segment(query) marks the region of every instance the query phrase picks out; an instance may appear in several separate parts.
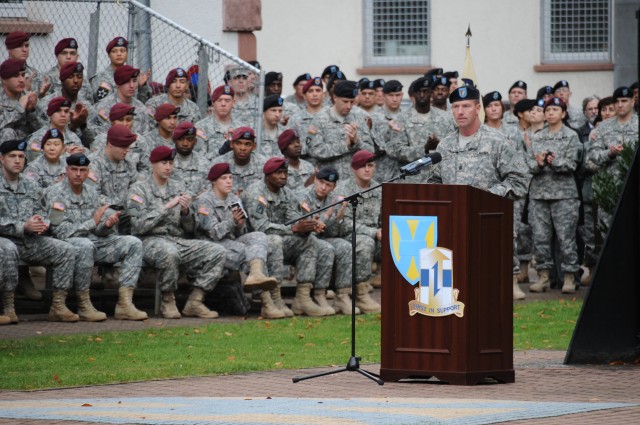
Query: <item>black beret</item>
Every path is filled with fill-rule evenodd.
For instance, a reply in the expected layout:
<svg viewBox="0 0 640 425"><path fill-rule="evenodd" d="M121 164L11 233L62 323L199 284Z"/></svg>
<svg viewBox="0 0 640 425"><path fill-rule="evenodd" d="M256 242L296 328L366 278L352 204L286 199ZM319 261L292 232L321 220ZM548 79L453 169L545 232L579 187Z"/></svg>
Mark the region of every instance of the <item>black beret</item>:
<svg viewBox="0 0 640 425"><path fill-rule="evenodd" d="M5 154L15 150L24 152L27 148L27 144L25 140L7 140L0 145L0 154Z"/></svg>
<svg viewBox="0 0 640 425"><path fill-rule="evenodd" d="M365 90L375 90L375 81L370 80L366 78L362 78L358 83L358 87L360 91Z"/></svg>
<svg viewBox="0 0 640 425"><path fill-rule="evenodd" d="M347 80L346 76L345 75L342 71L337 71L329 76L329 78L327 82L327 88L329 88L333 87L334 83L337 81L342 81Z"/></svg>
<svg viewBox="0 0 640 425"><path fill-rule="evenodd" d="M443 76L449 79L458 78L459 76L458 71L449 71L443 73Z"/></svg>
<svg viewBox="0 0 640 425"><path fill-rule="evenodd" d="M339 71L340 70L339 66L335 65L328 65L323 71L321 75L321 78L323 78L335 73Z"/></svg>
<svg viewBox="0 0 640 425"><path fill-rule="evenodd" d="M252 61L248 61L247 63L255 68L260 70L261 68L261 66L259 62L254 60Z"/></svg>
<svg viewBox="0 0 640 425"><path fill-rule="evenodd" d="M339 175L336 169L330 166L325 166L318 171L316 175L316 179L326 180L327 181L331 182L335 182L339 179Z"/></svg>
<svg viewBox="0 0 640 425"><path fill-rule="evenodd" d="M294 87L299 83L303 81L308 81L312 78L310 74L309 73L305 73L298 76L294 81L293 85Z"/></svg>
<svg viewBox="0 0 640 425"><path fill-rule="evenodd" d="M540 88L537 93L536 98L540 99L544 97L546 95L552 95L554 91L553 87L549 86L544 86Z"/></svg>
<svg viewBox="0 0 640 425"><path fill-rule="evenodd" d="M334 95L337 97L353 99L357 96L358 90L355 81L339 81L336 85L333 91Z"/></svg>
<svg viewBox="0 0 640 425"><path fill-rule="evenodd" d="M424 74L425 75L423 76L428 78L434 76L439 76L443 75L443 69L441 68L432 68Z"/></svg>
<svg viewBox="0 0 640 425"><path fill-rule="evenodd" d="M444 86L449 87L451 86L451 82L448 78L443 76L444 77L435 77L432 79L432 83L434 87L439 86Z"/></svg>
<svg viewBox="0 0 640 425"><path fill-rule="evenodd" d="M412 82L409 87L408 92L410 96L415 94L415 92L416 92L423 87L431 87L431 78L421 77Z"/></svg>
<svg viewBox="0 0 640 425"><path fill-rule="evenodd" d="M450 103L454 103L458 101L471 100L478 100L480 97L480 92L473 86L460 86L450 94L449 99Z"/></svg>
<svg viewBox="0 0 640 425"><path fill-rule="evenodd" d="M271 71L265 75L265 84L266 86L270 85L276 81L278 81L282 82L283 78L283 77L282 73Z"/></svg>
<svg viewBox="0 0 640 425"><path fill-rule="evenodd" d="M471 79L467 78L462 78L462 80L463 84L467 86L471 86L475 88L476 88L475 82Z"/></svg>
<svg viewBox="0 0 640 425"><path fill-rule="evenodd" d="M486 107L488 104L494 101L501 101L502 99L502 95L497 91L493 91L484 95L482 98L483 105Z"/></svg>
<svg viewBox="0 0 640 425"><path fill-rule="evenodd" d="M521 80L517 80L519 81L514 82L511 87L510 86L509 93L510 93L512 89L516 88L520 88L526 91L527 89L527 83Z"/></svg>
<svg viewBox="0 0 640 425"><path fill-rule="evenodd" d="M638 89L638 83L637 81L635 82L628 87L632 90L634 90Z"/></svg>
<svg viewBox="0 0 640 425"><path fill-rule="evenodd" d="M614 102L619 98L632 98L633 96L633 90L628 87L622 86L614 90L612 97Z"/></svg>
<svg viewBox="0 0 640 425"><path fill-rule="evenodd" d="M387 93L385 94L391 93L398 92L402 91L403 87L403 85L397 80L388 80L390 81L386 81L383 87L383 93Z"/></svg>
<svg viewBox="0 0 640 425"><path fill-rule="evenodd" d="M382 88L384 87L385 81L384 79L377 79L373 81L373 84L375 89Z"/></svg>
<svg viewBox="0 0 640 425"><path fill-rule="evenodd" d="M556 106L560 107L563 111L567 111L567 106L563 100L557 97L555 97L550 99L545 103L544 107L545 111L547 107L552 106Z"/></svg>
<svg viewBox="0 0 640 425"><path fill-rule="evenodd" d="M264 98L263 105L263 112L271 108L282 106L284 101L283 98L276 94L272 95L270 95Z"/></svg>
<svg viewBox="0 0 640 425"><path fill-rule="evenodd" d="M67 165L82 166L88 166L91 162L85 154L81 153L76 153L67 157L66 160Z"/></svg>
<svg viewBox="0 0 640 425"><path fill-rule="evenodd" d="M559 89L562 88L569 88L569 83L565 80L561 80L557 82L553 87L554 92Z"/></svg>
<svg viewBox="0 0 640 425"><path fill-rule="evenodd" d="M537 101L534 99L522 99L515 104L513 109L514 115L527 111L537 105Z"/></svg>
<svg viewBox="0 0 640 425"><path fill-rule="evenodd" d="M544 109L545 103L544 99L536 99L536 104L533 106L537 106Z"/></svg>
<svg viewBox="0 0 640 425"><path fill-rule="evenodd" d="M43 147L46 142L47 141L51 139L61 139L64 143L64 138L63 133L61 133L58 129L54 128L49 128L51 129L47 130L41 139L41 146Z"/></svg>

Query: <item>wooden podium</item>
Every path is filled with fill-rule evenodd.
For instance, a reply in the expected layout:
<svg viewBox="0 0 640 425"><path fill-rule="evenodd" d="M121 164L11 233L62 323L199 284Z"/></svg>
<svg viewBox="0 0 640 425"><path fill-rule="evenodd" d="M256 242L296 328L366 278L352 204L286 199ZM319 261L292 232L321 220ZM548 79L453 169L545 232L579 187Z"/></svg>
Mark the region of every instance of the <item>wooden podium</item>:
<svg viewBox="0 0 640 425"><path fill-rule="evenodd" d="M387 183L383 185L382 226L383 237L382 252L382 315L381 376L386 382L410 378L424 379L432 377L457 385L473 385L489 377L504 383L512 383L515 379L513 367L513 311L512 288L513 212L512 201L469 186L420 184ZM437 217L437 246L452 250L452 287L460 292L456 300L464 304L463 316L450 315L435 317L419 313L410 314L409 302L416 301L416 289L423 285L420 281L412 286L398 269L393 259L390 244L390 216L420 216ZM419 262L420 256L417 252L415 257Z"/></svg>

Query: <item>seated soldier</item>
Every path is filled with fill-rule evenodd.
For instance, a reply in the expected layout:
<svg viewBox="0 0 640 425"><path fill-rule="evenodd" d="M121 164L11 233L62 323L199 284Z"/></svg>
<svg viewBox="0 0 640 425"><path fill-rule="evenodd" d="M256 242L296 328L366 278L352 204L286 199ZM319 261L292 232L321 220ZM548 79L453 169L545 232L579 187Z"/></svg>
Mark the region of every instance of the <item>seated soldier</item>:
<svg viewBox="0 0 640 425"><path fill-rule="evenodd" d="M209 162L200 154L194 151L194 147L196 143L196 128L191 122L185 121L179 124L174 131L172 137L175 144L176 155L174 162L173 178L181 182L186 188L190 196L194 197L207 189L206 179L209 167Z"/></svg>
<svg viewBox="0 0 640 425"><path fill-rule="evenodd" d="M228 141L232 135L234 130L238 124L232 114L235 93L232 87L227 85L223 85L214 89L211 95L212 108L212 113L200 121L196 123L196 127L201 130L202 142L205 148L203 150L210 160L225 153L220 151L224 144L229 150Z"/></svg>
<svg viewBox="0 0 640 425"><path fill-rule="evenodd" d="M262 138L258 151L260 154L266 157L281 156L282 154L278 148L277 142L279 134L283 131L280 121L282 110L283 100L279 95L275 95L266 96L263 102L263 116L262 123L263 127Z"/></svg>
<svg viewBox="0 0 640 425"><path fill-rule="evenodd" d="M74 154L66 158L66 178L52 187L46 194L44 202L48 210L53 236L74 246L75 252L74 284L78 301L78 313L81 321L106 321L106 314L95 309L91 302L89 290L91 282L92 269L95 263L104 263L113 264L120 261L120 277L119 298L115 308L114 318L129 320L147 320L147 314L137 309L132 303L132 299L142 265L142 243L137 237L117 235L116 229L121 213L111 210L108 205L102 205L94 188L84 183L88 176L90 160L83 154Z"/></svg>
<svg viewBox="0 0 640 425"><path fill-rule="evenodd" d="M143 260L145 264L155 269L157 282L162 294L161 315L168 319L180 319L181 315L176 306L174 293L177 288L180 265L186 269L187 277L193 280L194 287L182 312L186 316L213 319L218 317L218 313L210 310L203 302L206 294L214 289L222 274L226 257L224 248L209 241L185 239L186 235L194 230L194 216L190 208L191 199L181 183L171 178L176 151L165 146L159 146L151 152L150 158L152 174L143 179L135 182L130 188L127 198L127 212L131 217L132 233L142 240L144 249Z"/></svg>
<svg viewBox="0 0 640 425"><path fill-rule="evenodd" d="M44 189L63 180L65 173L66 165L62 158L64 151L64 136L57 128L50 128L42 137L39 149L42 153L35 161L29 163L25 169L25 176L33 180L40 188Z"/></svg>
<svg viewBox="0 0 640 425"><path fill-rule="evenodd" d="M0 91L0 131L4 138L12 137L18 139L22 139L35 131L41 126L35 109L38 101L38 95L31 91L26 90L25 76L27 69L25 60L11 59L6 59L0 66L0 78L2 81L2 87Z"/></svg>
<svg viewBox="0 0 640 425"><path fill-rule="evenodd" d="M186 96L188 92L189 83L187 73L183 68L177 68L170 71L166 78L165 85L166 93L153 97L146 102L147 111L151 117L154 117L155 110L160 104L169 103L179 107L178 122L187 122L194 123L200 121L202 118L198 105ZM156 122L152 120L151 125L153 126Z"/></svg>
<svg viewBox="0 0 640 425"><path fill-rule="evenodd" d="M155 147L162 146L173 147L173 140L172 138L173 132L177 126L180 108L174 105L167 103L159 105L156 109L153 116L156 122L157 127L144 135L149 142L149 151L153 150Z"/></svg>
<svg viewBox="0 0 640 425"><path fill-rule="evenodd" d="M63 78L58 78L63 68L70 63L76 63L79 61L78 44L75 38L65 38L60 40L59 40L54 48L54 52L56 59L56 64L46 72L45 76L51 84L47 94L51 94L55 92L61 92ZM82 102L88 105L93 105L93 99L90 92L90 88L88 82L86 84L82 84L79 90L79 96Z"/></svg>
<svg viewBox="0 0 640 425"><path fill-rule="evenodd" d="M211 189L198 196L195 202L196 220L196 236L201 239L210 240L222 245L226 250L226 268L232 271L241 270L248 274L244 284L246 290L266 289L261 293L262 303L261 317L271 319L283 318L286 314L274 305L268 290L272 289L277 287L277 278L265 276L265 267L269 259L269 241L268 236L261 232L249 232L246 223L246 213L238 196L232 193L233 178L228 163L219 163L212 166L208 174L208 179L211 183Z"/></svg>
<svg viewBox="0 0 640 425"><path fill-rule="evenodd" d="M331 272L333 258L319 255L316 238L311 233L321 228L317 220L309 219L300 220L290 226L284 223L299 216L297 199L290 189L286 188L287 172L287 164L285 159L280 157L272 157L263 165L264 180L255 182L242 193L242 199L249 217L249 224L253 230L274 236L274 263L279 269L271 271L280 282L285 276L284 260L294 262L297 270L297 282L296 295L292 308L294 314L305 314L311 316L323 316L336 313L317 305L311 298L311 294L316 276ZM276 298L281 298L277 289Z"/></svg>
<svg viewBox="0 0 640 425"><path fill-rule="evenodd" d="M289 175L287 181L287 185L292 191L297 192L312 184L314 177L315 169L311 163L300 158L302 150L300 140L294 129L287 129L278 136L278 146L280 150L289 163Z"/></svg>

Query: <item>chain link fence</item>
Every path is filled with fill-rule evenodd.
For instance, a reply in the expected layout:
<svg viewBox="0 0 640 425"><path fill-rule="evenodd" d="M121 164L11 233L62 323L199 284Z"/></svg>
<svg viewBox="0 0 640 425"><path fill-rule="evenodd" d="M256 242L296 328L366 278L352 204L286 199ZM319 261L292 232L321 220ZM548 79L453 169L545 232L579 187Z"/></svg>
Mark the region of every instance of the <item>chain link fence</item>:
<svg viewBox="0 0 640 425"><path fill-rule="evenodd" d="M200 107L202 114L206 114L208 96L213 88L224 83L224 75L229 68L239 66L260 76L260 89L263 85L264 75L257 69L240 59L136 1L100 0L75 0L59 1L47 0L27 1L3 0L0 4L0 19L9 19L20 22L15 29L31 33L29 65L44 72L57 65L53 49L60 39L72 37L78 41L79 60L86 66L88 78L110 65L105 48L109 41L118 36L125 36L129 42L128 63L144 71L150 69L156 93L163 90L164 80L170 70L179 67L188 71L192 85L192 98ZM261 133L261 107L263 94L261 89L260 94L252 99L254 110L254 129Z"/></svg>

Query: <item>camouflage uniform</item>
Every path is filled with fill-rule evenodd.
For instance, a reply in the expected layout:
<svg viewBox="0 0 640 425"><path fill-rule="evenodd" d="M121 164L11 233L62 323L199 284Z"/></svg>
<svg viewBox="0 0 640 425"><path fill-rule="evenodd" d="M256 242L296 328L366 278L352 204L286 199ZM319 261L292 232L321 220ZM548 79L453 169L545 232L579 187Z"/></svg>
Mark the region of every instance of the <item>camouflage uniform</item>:
<svg viewBox="0 0 640 425"><path fill-rule="evenodd" d="M262 168L267 159L255 153L255 151L251 154L251 158L248 164L244 166L240 166L235 163L234 156L234 152L230 151L225 154L215 158L209 166L225 162L229 164L230 170L233 177L233 193L240 193L252 184L258 181L262 181L264 176Z"/></svg>
<svg viewBox="0 0 640 425"><path fill-rule="evenodd" d="M36 69L28 64L26 64L25 79L32 78L31 86L30 90L36 92L34 93L39 93L44 81L42 72Z"/></svg>
<svg viewBox="0 0 640 425"><path fill-rule="evenodd" d="M268 130L263 126L262 133L262 140L256 150L258 154L259 154L266 158L275 157L284 157L278 146L278 136L285 130L278 124L276 131L272 132ZM255 143L258 143L257 139Z"/></svg>
<svg viewBox="0 0 640 425"><path fill-rule="evenodd" d="M145 133L143 137L147 140L148 151L151 152L155 148L159 146L165 146L169 147L173 149L175 147L175 143L171 137L164 139L160 134L157 129L152 130L152 131ZM199 142L195 145L197 146Z"/></svg>
<svg viewBox="0 0 640 425"><path fill-rule="evenodd" d="M400 174L400 165L396 158L387 153L391 129L389 124L399 113L392 114L383 107L378 107L369 115L371 119L372 123L371 133L376 155L376 174L379 181L385 182L395 177Z"/></svg>
<svg viewBox="0 0 640 425"><path fill-rule="evenodd" d="M127 157L136 164L137 171L141 173L146 173L150 172L150 167L149 158L151 150L156 146L151 146L151 145L147 138L139 133L135 133L137 137L135 142L130 147ZM92 154L103 152L106 146L107 140L107 133L105 132L98 135L91 146L90 150ZM171 139L171 144L166 146L173 147L173 142Z"/></svg>
<svg viewBox="0 0 640 425"><path fill-rule="evenodd" d="M188 194L194 197L207 189L209 185L207 177L210 167L210 162L196 152L192 152L187 158L178 153L175 157L174 162L173 178L181 182L187 190Z"/></svg>
<svg viewBox="0 0 640 425"><path fill-rule="evenodd" d="M25 222L36 213L45 217L41 203L41 191L35 182L20 176L15 190L5 177L4 173L0 173L0 237L4 238L1 244L3 252L7 252L10 257L14 257L11 253L16 247L20 259L32 265L49 266L53 268L53 287L57 290L69 290L72 286L74 263L74 250L72 246L64 242L48 237L29 234L25 234L24 229ZM0 266L2 270L0 274L3 278L6 291L14 291L18 283L17 265L11 262L7 263L2 262Z"/></svg>
<svg viewBox="0 0 640 425"><path fill-rule="evenodd" d="M28 162L31 162L42 156L41 140L44 135L51 127L45 126L30 135L27 140L28 145L26 153ZM63 133L64 139L64 143L65 147L73 145L84 148L80 139L77 134L72 131L66 126Z"/></svg>
<svg viewBox="0 0 640 425"><path fill-rule="evenodd" d="M552 236L555 229L561 251L562 269L565 273L573 273L579 270L576 239L576 234L579 212L578 192L574 176L578 163L578 152L581 147L577 133L564 125L559 132L551 133L548 128L542 129L533 136L528 162L532 176L530 189L529 222L532 226L537 270L549 270L553 268L553 259L551 253ZM556 155L552 165L546 164L541 168L533 155L547 151Z"/></svg>
<svg viewBox="0 0 640 425"><path fill-rule="evenodd" d="M162 104L167 103L172 104L179 107L180 109L178 116L178 122L189 121L187 122L195 123L199 121L203 118L200 110L196 103L189 99L184 98L182 104L177 104L169 100L168 94L163 94L153 97L146 102L147 112L150 118L149 121L150 128L157 128L157 123L153 117L155 113L155 109Z"/></svg>
<svg viewBox="0 0 640 425"><path fill-rule="evenodd" d="M42 190L61 181L66 176L66 164L64 160L64 154L56 164L49 163L44 156L40 156L34 161L29 163L25 169L24 172L25 177L33 180Z"/></svg>
<svg viewBox="0 0 640 425"><path fill-rule="evenodd" d="M306 136L300 134L301 140L305 137L308 148L308 153L317 167L332 166L343 176L349 175L351 171L351 158L356 151L363 149L374 152L368 127L362 124L353 113L349 113L346 117L340 116L333 107L329 107L316 114L307 130ZM357 139L355 144L349 147L347 145L347 136L344 128L346 124L358 122Z"/></svg>
<svg viewBox="0 0 640 425"><path fill-rule="evenodd" d="M96 136L95 130L89 124L97 117L93 105L82 102L79 102L86 107L88 111L88 115L84 126L73 131L69 129L68 131L74 133L81 140L81 144L87 147L91 146ZM36 110L39 121L40 119L41 126L45 126L49 125L50 119L47 113L47 108L50 100L56 97L64 97L60 91L56 91L39 100ZM78 102L72 100L70 108L71 114L74 111ZM65 132L65 143L67 140L67 135Z"/></svg>
<svg viewBox="0 0 640 425"><path fill-rule="evenodd" d="M95 185L102 205L106 204L124 207L127 203L126 198L130 187L138 178L138 174L135 162L131 158L127 157L122 161L115 162L108 159L104 150L90 155L90 172L85 184Z"/></svg>
<svg viewBox="0 0 640 425"><path fill-rule="evenodd" d="M236 96L232 112L235 121L242 125L246 125L252 128L256 128L256 125L262 117L261 113L258 109L258 97L252 94L249 94L247 100L241 100Z"/></svg>
<svg viewBox="0 0 640 425"><path fill-rule="evenodd" d="M47 92L47 96L48 96L55 92L60 92L62 88L63 84L60 80L60 70L57 65L47 71L45 75L50 79L51 85ZM89 106L94 104L94 102L89 82L85 79L81 88L77 96L79 100Z"/></svg>
<svg viewBox="0 0 640 425"><path fill-rule="evenodd" d="M299 102L295 95L296 94L292 94L287 96L284 98L284 105L288 108L287 111L293 113L300 109L305 109L306 107L306 102L304 99L300 101Z"/></svg>
<svg viewBox="0 0 640 425"><path fill-rule="evenodd" d="M313 283L316 276L316 266L322 269L331 268L331 263L326 264L326 259L318 258L318 248L315 235L303 236L293 233L290 226L285 225L284 223L299 216L297 210L296 199L292 192L285 187L277 193L270 192L263 179L252 184L243 192L241 197L249 218L248 222L252 230L264 233L271 237L273 244L272 248L274 270L269 270L280 282L288 273L284 266L284 261L294 261L297 271L297 281L303 283Z"/></svg>
<svg viewBox="0 0 640 425"><path fill-rule="evenodd" d="M90 84L93 100L96 104L102 100L117 89L114 78L114 70L111 65L109 65L90 79ZM150 86L147 84L142 87L138 87L136 98L144 103L151 98L152 94Z"/></svg>
<svg viewBox="0 0 640 425"><path fill-rule="evenodd" d="M22 139L39 129L41 125L37 115L36 110L27 113L24 108L18 101L8 97L4 89L0 88L0 128L10 128L14 130L18 138ZM27 94L22 92L21 96Z"/></svg>
<svg viewBox="0 0 640 425"><path fill-rule="evenodd" d="M300 191L305 190L305 184L311 176L315 174L315 168L310 162L300 159L298 168L294 168L290 163L288 167L288 177L286 186L290 189L295 193Z"/></svg>
<svg viewBox="0 0 640 425"><path fill-rule="evenodd" d="M288 127L294 129L300 138L301 142L302 152L302 156L308 160L313 161L313 159L308 157L309 152L309 147L307 143L308 139L304 140L304 136L308 133L312 121L315 115L308 112L306 108L304 108L292 114L287 124Z"/></svg>
<svg viewBox="0 0 640 425"><path fill-rule="evenodd" d="M96 104L94 108L95 112L89 125L93 127L96 133L106 132L110 126L109 113L112 107L117 103L122 103L122 100L118 96L116 91L114 94L108 96ZM135 107L135 112L132 131L143 134L151 130L149 119L145 105L137 99L133 97L131 105Z"/></svg>
<svg viewBox="0 0 640 425"><path fill-rule="evenodd" d="M184 187L177 181L169 179L164 192L153 182L152 175L132 185L127 198L127 213L131 216L132 233L142 239L144 250L144 264L155 268L158 285L162 292L174 292L177 287L180 266L184 267L189 278L195 279L192 285L207 292L212 291L222 275L225 259L225 249L209 241L185 239L186 234L194 231L194 217L192 213L182 216L179 205L171 209L165 209L165 204L185 191Z"/></svg>
<svg viewBox="0 0 640 425"><path fill-rule="evenodd" d="M117 235L116 226L108 229L105 225L105 220L115 211L108 209L102 217L100 224L96 225L93 216L95 212L101 205L97 192L91 187L84 185L80 195L75 195L66 179L50 188L45 197L45 204L49 214L53 236L66 242L73 246L75 250L75 261L74 284L76 290L83 291L90 289L92 269L95 263L102 264L114 264L120 261L120 286L136 287L142 264L142 242L134 236L123 236Z"/></svg>
<svg viewBox="0 0 640 425"><path fill-rule="evenodd" d="M508 126L516 126L519 124L519 120L517 116L515 116L513 112L509 110L508 110L504 112L502 120L503 125Z"/></svg>
<svg viewBox="0 0 640 425"><path fill-rule="evenodd" d="M200 147L199 152L207 156L207 158L212 159L219 156L219 150L228 139L229 131L238 127L236 121L232 118L231 122L227 124L218 122L212 114L199 121L195 125L198 130L197 134L198 140L196 148Z"/></svg>
<svg viewBox="0 0 640 425"><path fill-rule="evenodd" d="M579 106L572 104L567 104L567 113L569 118L568 121L569 126L577 131L581 127L586 123L586 118L582 110Z"/></svg>
<svg viewBox="0 0 640 425"><path fill-rule="evenodd" d="M19 255L16 245L9 239L0 237L0 293L5 292L14 292L18 284L18 277ZM0 226L2 226L2 221L0 221Z"/></svg>
<svg viewBox="0 0 640 425"><path fill-rule="evenodd" d="M379 188L362 194L357 208L356 223L356 283L366 282L372 275L371 265L375 261L379 261L381 253L381 242L376 239L377 230L381 228L380 218L382 201L382 190ZM351 177L341 181L335 190L336 195L344 198L364 190L357 185L354 178ZM353 209L350 205L346 210L343 222L339 228L340 236L347 240L351 241ZM370 180L370 187L378 184L375 180Z"/></svg>

